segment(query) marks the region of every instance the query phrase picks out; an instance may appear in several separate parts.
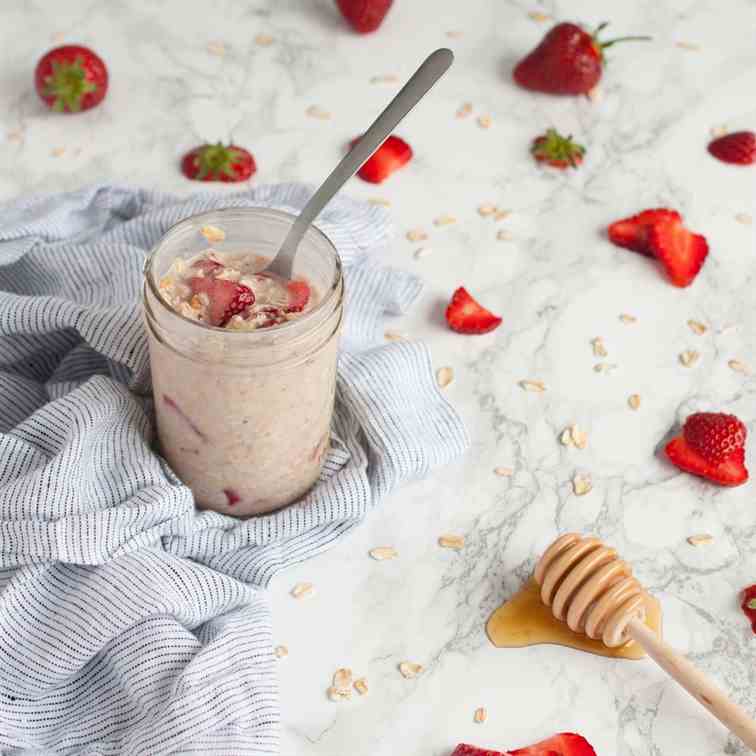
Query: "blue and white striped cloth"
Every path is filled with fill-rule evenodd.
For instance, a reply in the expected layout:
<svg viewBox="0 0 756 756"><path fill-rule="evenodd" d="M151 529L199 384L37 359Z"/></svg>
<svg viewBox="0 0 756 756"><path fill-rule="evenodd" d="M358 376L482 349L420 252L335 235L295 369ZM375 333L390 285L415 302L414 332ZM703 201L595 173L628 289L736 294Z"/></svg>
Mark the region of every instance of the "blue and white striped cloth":
<svg viewBox="0 0 756 756"><path fill-rule="evenodd" d="M153 437L147 349L140 317L141 270L145 253L171 225L191 214L228 206L266 206L295 210L310 196L305 186L281 185L229 195L205 194L184 198L118 186L97 186L64 195L28 198L0 207L0 754L277 754L279 711L270 617L264 587L281 569L319 553L352 528L393 489L462 453L468 445L464 427L435 385L427 349L420 343L382 343L385 316L403 313L421 289L415 276L377 265L374 254L390 241L386 211L347 199L334 200L317 223L338 247L346 268L347 308L331 449L319 485L294 507L244 522L220 514L196 512L191 493L150 448Z"/></svg>

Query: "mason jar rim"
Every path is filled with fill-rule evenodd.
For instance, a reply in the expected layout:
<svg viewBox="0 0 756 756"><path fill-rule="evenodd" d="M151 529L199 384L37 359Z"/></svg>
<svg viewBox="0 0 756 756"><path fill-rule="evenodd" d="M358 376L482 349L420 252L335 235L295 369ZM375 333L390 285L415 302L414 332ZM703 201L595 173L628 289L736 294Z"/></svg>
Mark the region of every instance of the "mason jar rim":
<svg viewBox="0 0 756 756"><path fill-rule="evenodd" d="M192 325L216 333L222 333L231 337L251 338L290 333L295 330L306 330L305 325L313 321L337 295L343 274L343 269L340 257L334 244L328 236L313 223L308 229L300 244L304 241L308 234L313 233L321 238L332 252L334 261L334 279L327 292L313 309L306 311L299 317L285 323L249 331L227 329L203 323L184 316L169 305L160 292L155 280L152 269L156 255L160 248L171 236L176 234L188 226L219 215L266 215L294 221L297 216L282 210L260 206L230 207L207 211L181 219L169 227L150 251L144 262L143 273L146 283L159 305L172 316Z"/></svg>

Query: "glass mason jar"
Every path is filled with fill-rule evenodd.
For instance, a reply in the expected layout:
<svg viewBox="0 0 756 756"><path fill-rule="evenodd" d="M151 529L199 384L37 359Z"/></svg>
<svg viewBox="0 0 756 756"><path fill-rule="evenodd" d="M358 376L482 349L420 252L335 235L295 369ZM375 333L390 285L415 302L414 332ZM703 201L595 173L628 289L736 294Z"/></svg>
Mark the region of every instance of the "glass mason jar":
<svg viewBox="0 0 756 756"><path fill-rule="evenodd" d="M335 392L337 351L343 311L343 281L340 261L335 247L323 233L311 226L300 244L293 276L306 278L317 298L313 308L287 323L251 331L226 330L188 319L172 309L159 293L159 281L177 257L190 258L211 246L199 231L202 226L213 225L225 231L225 240L214 245L220 252L273 257L294 220L293 215L265 208L235 208L214 211L184 219L169 230L149 255L145 265L144 314L149 343L158 435L162 454L179 477L193 490L198 507L238 516L260 514L290 504L308 491L318 478L328 446Z"/></svg>

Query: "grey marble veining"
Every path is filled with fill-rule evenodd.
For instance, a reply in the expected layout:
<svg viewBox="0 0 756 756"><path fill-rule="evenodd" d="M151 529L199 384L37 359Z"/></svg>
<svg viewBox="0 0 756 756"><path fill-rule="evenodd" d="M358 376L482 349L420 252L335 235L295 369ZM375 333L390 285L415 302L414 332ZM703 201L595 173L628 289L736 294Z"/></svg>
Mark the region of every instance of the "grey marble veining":
<svg viewBox="0 0 756 756"><path fill-rule="evenodd" d="M260 170L252 182L320 181L400 84L371 84L374 76L406 78L429 50L450 45L458 56L453 70L399 129L416 151L412 164L379 187L352 181L351 195L389 199L398 234L385 260L422 275L427 289L415 312L389 326L430 343L437 366L452 365L457 379L446 391L469 425L474 447L464 460L394 496L362 527L328 553L277 579L271 591L278 638L290 651L281 664L284 756L447 756L459 740L502 749L520 747L561 729L583 732L601 756L710 756L746 752L650 662L616 662L550 646L497 651L482 630L489 613L526 580L539 553L559 531L594 532L618 548L663 605L666 636L753 712L756 707L756 656L753 635L737 604L739 589L756 580L754 484L727 491L677 472L658 455L662 440L691 411L710 407L736 413L756 432L755 379L727 367L733 358L756 370L755 229L735 216L756 214L756 173L715 162L704 151L712 128L756 127L756 5L748 0L682 0L634 3L398 0L379 33L362 38L347 31L331 0L105 2L27 0L8 4L1 12L0 121L0 197L73 188L90 182L115 180L176 191L196 190L177 172L180 155L200 140L230 139L253 150ZM593 26L609 17L614 35L651 33L654 41L613 47L595 99L542 97L517 90L508 78L514 61L534 45L548 26L527 16L532 9ZM696 283L686 291L671 287L644 257L609 246L602 229L617 218L658 204L674 207L710 241L711 255ZM79 41L100 51L111 69L111 89L103 106L85 115L64 117L47 114L30 86L36 57L60 41ZM469 339L446 330L442 306L461 283L505 319L496 333ZM574 135L589 151L581 170L565 174L538 169L528 155L529 142L551 124ZM335 705L324 696L332 674L341 665L369 678L370 695ZM557 442L562 428L576 422L590 434L586 450L567 448ZM596 374L590 341L601 335L615 370ZM460 553L438 548L437 537L446 532L464 534L467 543ZM513 212L500 223L480 217L475 208L488 201ZM576 470L592 475L593 491L576 498L570 482ZM287 591L300 579L317 585L313 598L295 602ZM375 563L366 553L377 544L397 547L399 559ZM425 675L406 681L396 670L404 658L424 664ZM522 378L543 380L544 394L526 393L517 384ZM414 226L428 230L429 241L411 244L403 235ZM685 348L700 351L698 363L685 369L677 357ZM692 547L685 539L696 532L714 535L711 545ZM431 221L445 212L458 217L455 225L435 227ZM689 317L710 326L702 337L689 331ZM329 121L306 116L311 104L330 112ZM474 105L469 119L454 118L463 101ZM478 706L489 710L485 725L472 723ZM498 465L515 468L511 479L492 474ZM636 413L626 403L633 392L643 399ZM492 128L480 129L477 116L490 115ZM258 33L274 38L268 47L255 42ZM622 312L638 317L633 325L619 321ZM511 241L497 240L501 228L511 231ZM415 260L419 245L433 252Z"/></svg>

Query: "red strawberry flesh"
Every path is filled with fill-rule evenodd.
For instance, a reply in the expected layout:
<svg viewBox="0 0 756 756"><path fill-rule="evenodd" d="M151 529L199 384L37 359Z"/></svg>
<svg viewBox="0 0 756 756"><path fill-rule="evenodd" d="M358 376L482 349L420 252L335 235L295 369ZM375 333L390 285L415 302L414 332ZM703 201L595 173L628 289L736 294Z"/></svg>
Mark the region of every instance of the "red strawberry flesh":
<svg viewBox="0 0 756 756"><path fill-rule="evenodd" d="M678 287L686 287L690 285L698 274L708 254L708 243L702 235L693 233L686 228L678 218L672 218L667 220L654 223L648 231L648 245L654 255L662 264L671 282Z"/></svg>
<svg viewBox="0 0 756 756"><path fill-rule="evenodd" d="M310 298L311 291L309 285L304 281L288 281L287 286L289 300L286 309L287 312L301 312L307 304Z"/></svg>
<svg viewBox="0 0 756 756"><path fill-rule="evenodd" d="M739 165L749 165L756 162L756 133L749 131L741 131L724 135L710 142L708 146L709 153L723 162Z"/></svg>
<svg viewBox="0 0 756 756"><path fill-rule="evenodd" d="M369 183L380 183L409 162L413 156L413 152L410 146L403 140L397 136L391 135L365 163L358 172L358 176ZM359 138L352 140L350 146L354 146L359 140Z"/></svg>
<svg viewBox="0 0 756 756"><path fill-rule="evenodd" d="M527 747L506 752L508 756L596 756L595 750L583 736L574 733L564 732Z"/></svg>
<svg viewBox="0 0 756 756"><path fill-rule="evenodd" d="M652 258L654 253L650 250L648 237L650 229L655 223L670 220L676 220L681 221L681 216L677 211L664 208L657 208L643 211L633 216L616 221L608 227L608 234L610 241L616 245L638 252Z"/></svg>
<svg viewBox="0 0 756 756"><path fill-rule="evenodd" d="M756 634L756 585L751 585L744 589L742 598L741 607L746 616L751 623L753 632Z"/></svg>
<svg viewBox="0 0 756 756"><path fill-rule="evenodd" d="M479 304L467 291L464 287L459 287L454 293L446 311L446 320L451 329L464 334L483 334L494 330L502 323L502 319Z"/></svg>
<svg viewBox="0 0 756 756"><path fill-rule="evenodd" d="M452 756L506 756L506 754L499 751L479 748L468 744L459 744L451 755Z"/></svg>
<svg viewBox="0 0 756 756"><path fill-rule="evenodd" d="M250 178L256 171L256 164L254 158L248 150L233 144L226 146L219 143L214 145L206 144L191 150L182 157L181 170L188 179L203 181L240 182Z"/></svg>
<svg viewBox="0 0 756 756"><path fill-rule="evenodd" d="M209 300L208 315L208 321L212 326L223 327L235 315L242 313L255 302L254 292L246 286L233 281L209 277L195 277L188 280L193 294L206 294Z"/></svg>
<svg viewBox="0 0 756 756"><path fill-rule="evenodd" d="M74 113L87 110L99 104L105 96L108 86L108 73L104 61L89 48L73 45L65 45L49 51L38 63L35 72L35 87L40 97L56 112Z"/></svg>
<svg viewBox="0 0 756 756"><path fill-rule="evenodd" d="M358 33L369 33L375 31L380 25L391 7L393 0L335 0L343 16Z"/></svg>

